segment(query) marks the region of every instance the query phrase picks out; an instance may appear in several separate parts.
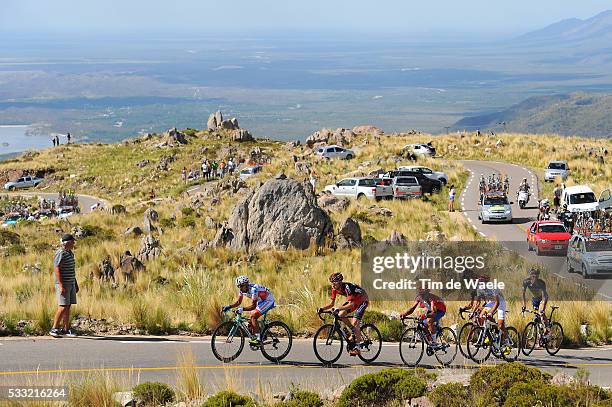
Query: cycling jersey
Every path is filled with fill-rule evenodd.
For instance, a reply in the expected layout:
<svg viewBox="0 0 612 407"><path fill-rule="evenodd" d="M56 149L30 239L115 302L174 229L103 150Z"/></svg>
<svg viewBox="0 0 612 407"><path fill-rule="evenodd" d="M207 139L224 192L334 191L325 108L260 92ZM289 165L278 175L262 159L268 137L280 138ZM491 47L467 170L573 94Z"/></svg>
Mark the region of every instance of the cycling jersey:
<svg viewBox="0 0 612 407"><path fill-rule="evenodd" d="M500 321L505 319L506 304L505 299L503 295L499 289L478 289L477 294L478 298L486 301L483 309L491 310L494 306L496 297L498 297L497 317Z"/></svg>
<svg viewBox="0 0 612 407"><path fill-rule="evenodd" d="M267 287L257 284L249 284L247 292L243 292L239 290L239 295L240 297L244 296L253 300L259 300L257 301L267 300L268 296L272 296L271 292Z"/></svg>
<svg viewBox="0 0 612 407"><path fill-rule="evenodd" d="M340 288L337 290L332 287L331 298L334 302L338 294L346 296L349 301L352 301L356 299L360 299L365 296L366 293L364 289L359 286L355 284L346 282L342 282Z"/></svg>
<svg viewBox="0 0 612 407"><path fill-rule="evenodd" d="M440 311L445 312L446 308L444 301L439 297L435 295L430 294L426 301L422 296L417 296L416 301L419 302L420 307L427 309L428 312L432 311L435 307L436 311Z"/></svg>
<svg viewBox="0 0 612 407"><path fill-rule="evenodd" d="M542 300L544 292L546 292L546 284L543 280L538 278L532 283L530 278L528 278L523 281L523 289L529 289L534 299Z"/></svg>

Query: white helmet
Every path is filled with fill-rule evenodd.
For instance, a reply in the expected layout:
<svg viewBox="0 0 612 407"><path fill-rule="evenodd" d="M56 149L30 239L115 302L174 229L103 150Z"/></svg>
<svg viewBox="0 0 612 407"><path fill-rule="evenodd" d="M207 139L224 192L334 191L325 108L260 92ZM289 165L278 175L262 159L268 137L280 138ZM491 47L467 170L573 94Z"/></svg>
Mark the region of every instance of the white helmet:
<svg viewBox="0 0 612 407"><path fill-rule="evenodd" d="M241 276L237 277L235 281L237 287L238 286L245 284L249 284L249 279L248 277L243 275L244 276Z"/></svg>

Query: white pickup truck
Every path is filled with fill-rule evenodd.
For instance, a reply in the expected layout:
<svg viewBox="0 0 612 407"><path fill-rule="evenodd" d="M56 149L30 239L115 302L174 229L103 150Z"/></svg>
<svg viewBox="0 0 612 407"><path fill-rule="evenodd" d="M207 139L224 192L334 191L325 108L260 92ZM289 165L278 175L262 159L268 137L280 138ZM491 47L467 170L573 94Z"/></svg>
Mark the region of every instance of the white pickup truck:
<svg viewBox="0 0 612 407"><path fill-rule="evenodd" d="M381 179L371 178L346 178L334 184L328 185L322 190L335 196L350 197L359 199L364 198L377 199L375 200L389 199L393 199L393 190L390 185L386 185Z"/></svg>

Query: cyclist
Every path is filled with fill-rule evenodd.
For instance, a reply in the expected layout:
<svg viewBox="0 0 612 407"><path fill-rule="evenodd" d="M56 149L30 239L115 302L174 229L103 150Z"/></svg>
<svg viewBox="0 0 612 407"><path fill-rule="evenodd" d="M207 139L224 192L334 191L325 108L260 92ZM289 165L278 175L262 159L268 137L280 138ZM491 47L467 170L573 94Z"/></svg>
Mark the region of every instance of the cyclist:
<svg viewBox="0 0 612 407"><path fill-rule="evenodd" d="M548 323L545 312L548 300L548 296L546 288L546 284L543 280L539 278L539 270L532 268L529 272L528 278L523 281L523 288L522 295L523 301L522 312L526 311L526 291L528 288L532 295L532 306L535 311L540 311L542 319L546 328L546 335L548 332Z"/></svg>
<svg viewBox="0 0 612 407"><path fill-rule="evenodd" d="M497 323L502 333L502 339L506 345L508 342L508 336L505 324L506 301L499 289L495 289L483 288L485 289L477 288L477 296L485 301L485 303L481 311L480 316L485 318L488 317L492 319L497 312ZM478 278L479 280L484 282L488 281L488 276L483 275Z"/></svg>
<svg viewBox="0 0 612 407"><path fill-rule="evenodd" d="M363 288L355 284L347 282L343 282L343 275L337 272L330 275L329 280L332 285L331 299L330 303L325 306L318 309L319 313L326 310L331 309L333 313L338 315L343 322L352 329L355 341L358 345L354 348L350 350L350 356L358 356L362 347L363 349L361 330L360 331L361 320L369 303L367 294ZM336 296L339 294L347 297L347 301L339 307L335 307ZM352 323L346 316L349 312L354 312Z"/></svg>
<svg viewBox="0 0 612 407"><path fill-rule="evenodd" d="M251 311L249 322L252 333L257 337L249 342L252 345L259 345L261 340L260 334L257 323L258 318L264 315L276 306L274 298L271 292L267 287L257 284L250 284L248 276L240 276L236 278L235 283L238 288L238 297L235 303L223 307L221 311L225 312L240 305L245 296L252 300L252 304L246 307L237 309L236 313L241 313L244 311Z"/></svg>
<svg viewBox="0 0 612 407"><path fill-rule="evenodd" d="M446 314L446 306L443 299L433 294L427 289L422 287L418 289L414 304L410 308L400 315L402 319L414 312L417 307L425 308L426 312L422 317L422 319L427 319L428 334L432 339L431 347L437 346L437 333L434 325Z"/></svg>
<svg viewBox="0 0 612 407"><path fill-rule="evenodd" d="M508 175L506 174L504 178L504 186L503 188L505 193L508 194L509 192L510 180Z"/></svg>

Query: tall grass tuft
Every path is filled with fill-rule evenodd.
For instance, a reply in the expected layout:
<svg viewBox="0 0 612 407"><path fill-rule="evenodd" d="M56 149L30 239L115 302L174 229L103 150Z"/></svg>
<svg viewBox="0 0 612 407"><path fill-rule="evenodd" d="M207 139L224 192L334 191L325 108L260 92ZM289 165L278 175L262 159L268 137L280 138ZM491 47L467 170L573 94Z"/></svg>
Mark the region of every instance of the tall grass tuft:
<svg viewBox="0 0 612 407"><path fill-rule="evenodd" d="M199 376L196 366L195 357L190 347L188 350L181 351L178 357L178 372L176 386L183 399L192 400L203 398L206 393Z"/></svg>
<svg viewBox="0 0 612 407"><path fill-rule="evenodd" d="M118 391L119 387L115 379L110 374L98 372L89 374L78 382L72 383L69 387L69 406L74 407L81 407L85 406L92 407L115 407L116 403L112 395Z"/></svg>

